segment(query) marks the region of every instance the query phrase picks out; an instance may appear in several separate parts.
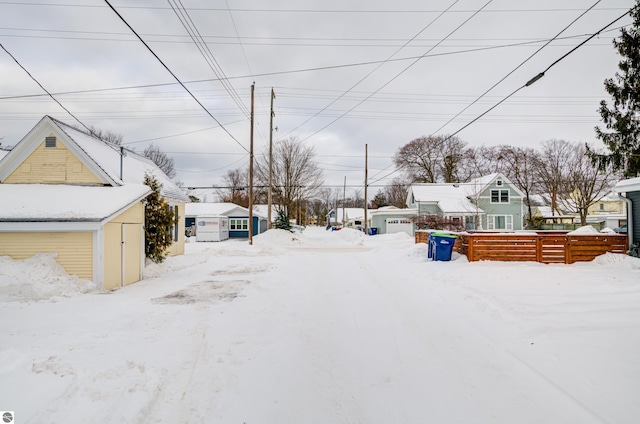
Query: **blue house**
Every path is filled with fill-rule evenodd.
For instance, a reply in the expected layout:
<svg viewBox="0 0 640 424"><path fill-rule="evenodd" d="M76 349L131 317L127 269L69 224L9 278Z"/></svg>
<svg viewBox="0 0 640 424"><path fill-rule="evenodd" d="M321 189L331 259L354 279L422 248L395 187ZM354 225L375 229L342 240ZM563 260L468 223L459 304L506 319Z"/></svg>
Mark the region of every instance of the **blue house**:
<svg viewBox="0 0 640 424"><path fill-rule="evenodd" d="M489 175L474 179L466 183L413 184L409 187L406 202L408 208L417 209L418 216L434 214L450 219L463 225L469 230L511 231L523 229L524 207L524 194L500 172Z"/></svg>
<svg viewBox="0 0 640 424"><path fill-rule="evenodd" d="M249 209L243 207L232 203L187 203L185 207L185 227L191 235L195 235L195 224L197 216L225 216L229 218L229 238L248 238L249 234ZM258 214L254 210L253 217L253 236L257 235L267 230L267 218Z"/></svg>

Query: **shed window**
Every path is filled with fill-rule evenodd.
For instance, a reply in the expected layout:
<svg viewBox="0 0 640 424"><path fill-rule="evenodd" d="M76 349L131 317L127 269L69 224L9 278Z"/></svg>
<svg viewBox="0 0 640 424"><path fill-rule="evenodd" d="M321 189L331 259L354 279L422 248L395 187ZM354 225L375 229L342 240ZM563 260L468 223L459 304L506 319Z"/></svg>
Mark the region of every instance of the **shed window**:
<svg viewBox="0 0 640 424"><path fill-rule="evenodd" d="M50 136L45 138L45 147L48 148L56 148L56 142L57 140L55 136Z"/></svg>
<svg viewBox="0 0 640 424"><path fill-rule="evenodd" d="M229 219L229 226L230 230L248 230L248 219L244 218L237 218L235 219Z"/></svg>

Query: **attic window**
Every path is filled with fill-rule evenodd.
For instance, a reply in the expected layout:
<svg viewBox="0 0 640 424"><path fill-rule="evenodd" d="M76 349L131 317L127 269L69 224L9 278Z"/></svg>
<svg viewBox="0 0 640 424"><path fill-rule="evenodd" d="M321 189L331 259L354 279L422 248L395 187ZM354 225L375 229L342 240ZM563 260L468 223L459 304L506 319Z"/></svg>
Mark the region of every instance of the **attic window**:
<svg viewBox="0 0 640 424"><path fill-rule="evenodd" d="M500 180L496 180L496 185L500 187L501 186L503 186L503 181L499 179Z"/></svg>
<svg viewBox="0 0 640 424"><path fill-rule="evenodd" d="M45 142L45 147L48 148L56 148L56 137L54 136L49 136L51 137L46 137Z"/></svg>

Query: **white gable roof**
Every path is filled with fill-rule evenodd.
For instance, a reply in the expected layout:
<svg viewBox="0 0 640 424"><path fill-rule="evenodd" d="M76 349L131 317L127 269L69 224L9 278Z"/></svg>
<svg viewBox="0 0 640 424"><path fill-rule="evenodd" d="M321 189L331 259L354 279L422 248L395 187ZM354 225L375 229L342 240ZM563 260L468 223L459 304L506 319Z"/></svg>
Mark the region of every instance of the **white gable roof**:
<svg viewBox="0 0 640 424"><path fill-rule="evenodd" d="M129 184L117 187L95 186L81 186L58 184L0 184L0 221L39 222L46 222L53 221L60 222L101 221L120 213L134 203L144 198L152 191L148 186L139 184Z"/></svg>
<svg viewBox="0 0 640 424"><path fill-rule="evenodd" d="M244 216L249 216L249 210L241 206L229 202L221 203L215 203L195 202L185 204L185 216L193 217L205 215L218 216L220 215L225 216L239 215ZM256 213L255 208L253 215L262 218L267 218L259 213Z"/></svg>
<svg viewBox="0 0 640 424"><path fill-rule="evenodd" d="M483 213L484 211L473 204L467 197L477 194L476 186L471 184L415 184L410 186L415 202L424 203L432 203L437 204L444 214L454 214Z"/></svg>
<svg viewBox="0 0 640 424"><path fill-rule="evenodd" d="M182 202L188 202L189 198L152 161L134 152L124 149L125 155L121 156L119 146L106 142L46 115L9 153L0 164L0 181L2 181L22 163L26 158L43 140L43 135L54 133L67 148L79 158L103 184L118 186L126 184L143 184L145 173L153 175L162 186L162 195L169 199ZM122 175L120 175L121 164L122 162Z"/></svg>

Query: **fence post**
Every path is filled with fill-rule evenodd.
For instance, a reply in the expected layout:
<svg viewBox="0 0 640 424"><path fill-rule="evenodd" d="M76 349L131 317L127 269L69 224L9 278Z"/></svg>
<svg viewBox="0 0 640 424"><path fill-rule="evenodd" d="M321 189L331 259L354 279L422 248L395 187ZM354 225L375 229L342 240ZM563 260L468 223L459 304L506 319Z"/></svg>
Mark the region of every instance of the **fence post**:
<svg viewBox="0 0 640 424"><path fill-rule="evenodd" d="M542 252L542 246L543 244L541 235L536 238L536 261L538 262L542 262L543 257Z"/></svg>
<svg viewBox="0 0 640 424"><path fill-rule="evenodd" d="M564 239L565 260L565 264L569 264L572 263L571 244L569 241L569 237L565 236Z"/></svg>

